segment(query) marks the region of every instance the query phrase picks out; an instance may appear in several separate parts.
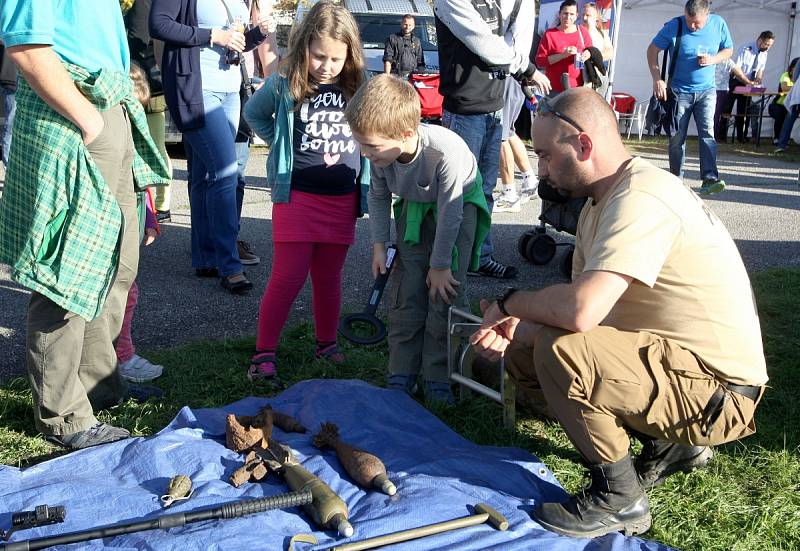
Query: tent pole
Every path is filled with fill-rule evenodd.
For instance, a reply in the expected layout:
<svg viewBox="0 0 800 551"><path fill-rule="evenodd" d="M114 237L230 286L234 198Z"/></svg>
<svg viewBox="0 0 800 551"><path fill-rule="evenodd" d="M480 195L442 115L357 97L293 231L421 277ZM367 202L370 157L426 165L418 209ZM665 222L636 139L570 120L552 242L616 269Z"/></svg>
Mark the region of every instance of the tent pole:
<svg viewBox="0 0 800 551"><path fill-rule="evenodd" d="M790 62L792 58L792 53L794 33L795 22L796 16L796 2L792 2L790 5L789 24L789 39L784 66L788 67Z"/></svg>
<svg viewBox="0 0 800 551"><path fill-rule="evenodd" d="M609 81L606 92L606 101L610 101L611 97L612 97L617 56L619 55L618 44L622 15L622 4L623 0L615 0L614 5L614 10L612 22L613 24L612 43L614 50L614 56L610 62L609 67Z"/></svg>

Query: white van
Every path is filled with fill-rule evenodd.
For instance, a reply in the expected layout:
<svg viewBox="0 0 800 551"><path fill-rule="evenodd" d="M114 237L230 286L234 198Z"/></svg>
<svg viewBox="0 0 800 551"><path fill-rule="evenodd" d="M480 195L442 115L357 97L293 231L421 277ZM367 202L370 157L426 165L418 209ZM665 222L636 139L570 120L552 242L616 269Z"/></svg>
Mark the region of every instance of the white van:
<svg viewBox="0 0 800 551"><path fill-rule="evenodd" d="M343 4L353 15L355 20L359 26L367 70L372 74L383 72L383 56L386 39L392 34L399 32L402 17L407 13L415 17L414 33L421 41L427 68L434 72L438 72L439 66L436 32L433 10L427 0L344 0ZM296 21L300 20L315 2L314 0L299 0L296 15Z"/></svg>

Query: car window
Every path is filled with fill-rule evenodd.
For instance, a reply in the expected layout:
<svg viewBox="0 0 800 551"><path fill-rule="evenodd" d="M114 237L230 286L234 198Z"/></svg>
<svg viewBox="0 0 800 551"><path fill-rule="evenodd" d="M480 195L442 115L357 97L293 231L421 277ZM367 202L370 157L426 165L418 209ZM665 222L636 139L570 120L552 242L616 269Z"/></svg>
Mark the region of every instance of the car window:
<svg viewBox="0 0 800 551"><path fill-rule="evenodd" d="M360 28L363 47L368 49L383 48L388 36L399 31L402 15L379 15L353 14ZM415 16L416 25L413 33L419 37L424 50L437 50L435 23L433 17Z"/></svg>

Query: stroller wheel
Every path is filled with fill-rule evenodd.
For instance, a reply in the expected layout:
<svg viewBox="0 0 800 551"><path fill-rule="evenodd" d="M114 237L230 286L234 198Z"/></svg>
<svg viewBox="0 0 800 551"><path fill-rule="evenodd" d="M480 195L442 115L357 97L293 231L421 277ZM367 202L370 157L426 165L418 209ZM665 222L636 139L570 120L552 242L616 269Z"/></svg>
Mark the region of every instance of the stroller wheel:
<svg viewBox="0 0 800 551"><path fill-rule="evenodd" d="M518 239L517 246L517 250L521 257L527 259L526 253L528 244L531 238L537 233L536 230L526 230Z"/></svg>
<svg viewBox="0 0 800 551"><path fill-rule="evenodd" d="M571 278L572 272L573 257L575 248L573 245L570 245L562 258L560 262L559 268L562 275L567 278Z"/></svg>
<svg viewBox="0 0 800 551"><path fill-rule="evenodd" d="M540 234L530 238L527 244L525 257L535 265L542 265L546 264L554 257L556 250L556 244L554 239L548 235L544 234Z"/></svg>

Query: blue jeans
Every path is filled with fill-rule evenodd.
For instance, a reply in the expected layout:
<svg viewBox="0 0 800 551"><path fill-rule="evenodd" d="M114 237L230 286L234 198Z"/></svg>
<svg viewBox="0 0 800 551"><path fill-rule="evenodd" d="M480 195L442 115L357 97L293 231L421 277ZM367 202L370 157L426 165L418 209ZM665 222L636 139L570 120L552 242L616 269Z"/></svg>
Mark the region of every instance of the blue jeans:
<svg viewBox="0 0 800 551"><path fill-rule="evenodd" d="M714 128L714 115L716 104L716 91L714 87L699 93L681 93L673 91L676 97L677 104L675 113L676 125L675 131L669 142L669 152L670 172L683 179L683 167L685 155L685 143L690 119L693 115L697 127L699 144L700 172L702 181L719 179L716 159L717 153L717 145L713 134Z"/></svg>
<svg viewBox="0 0 800 551"><path fill-rule="evenodd" d="M246 184L245 171L248 163L250 151L250 140L246 141L239 141L235 142L235 146L237 161L237 184L236 195L238 220L240 221Z"/></svg>
<svg viewBox="0 0 800 551"><path fill-rule="evenodd" d="M792 130L793 127L800 113L800 105L793 105L788 114L783 122L783 125L781 129L781 133L778 140L778 147L785 149L788 145Z"/></svg>
<svg viewBox="0 0 800 551"><path fill-rule="evenodd" d="M12 129L16 108L15 91L2 87L4 98L5 125L2 137L2 160L6 169L8 166L8 162L12 137Z"/></svg>
<svg viewBox="0 0 800 551"><path fill-rule="evenodd" d="M236 245L239 221L237 206L237 160L234 142L239 120L239 92L225 93L204 91L205 125L201 128L188 131L183 134L192 151L191 160L190 191L192 250L192 264L194 268L216 267L222 277L242 272L242 267Z"/></svg>
<svg viewBox="0 0 800 551"><path fill-rule="evenodd" d="M470 115L456 114L443 110L442 125L454 132L462 138L477 160L479 170L483 179L483 190L490 213L493 207L493 199L492 192L495 188L499 169L500 148L502 139L502 109L491 113ZM493 246L490 234L488 233L481 247L480 264L484 265L492 258Z"/></svg>

